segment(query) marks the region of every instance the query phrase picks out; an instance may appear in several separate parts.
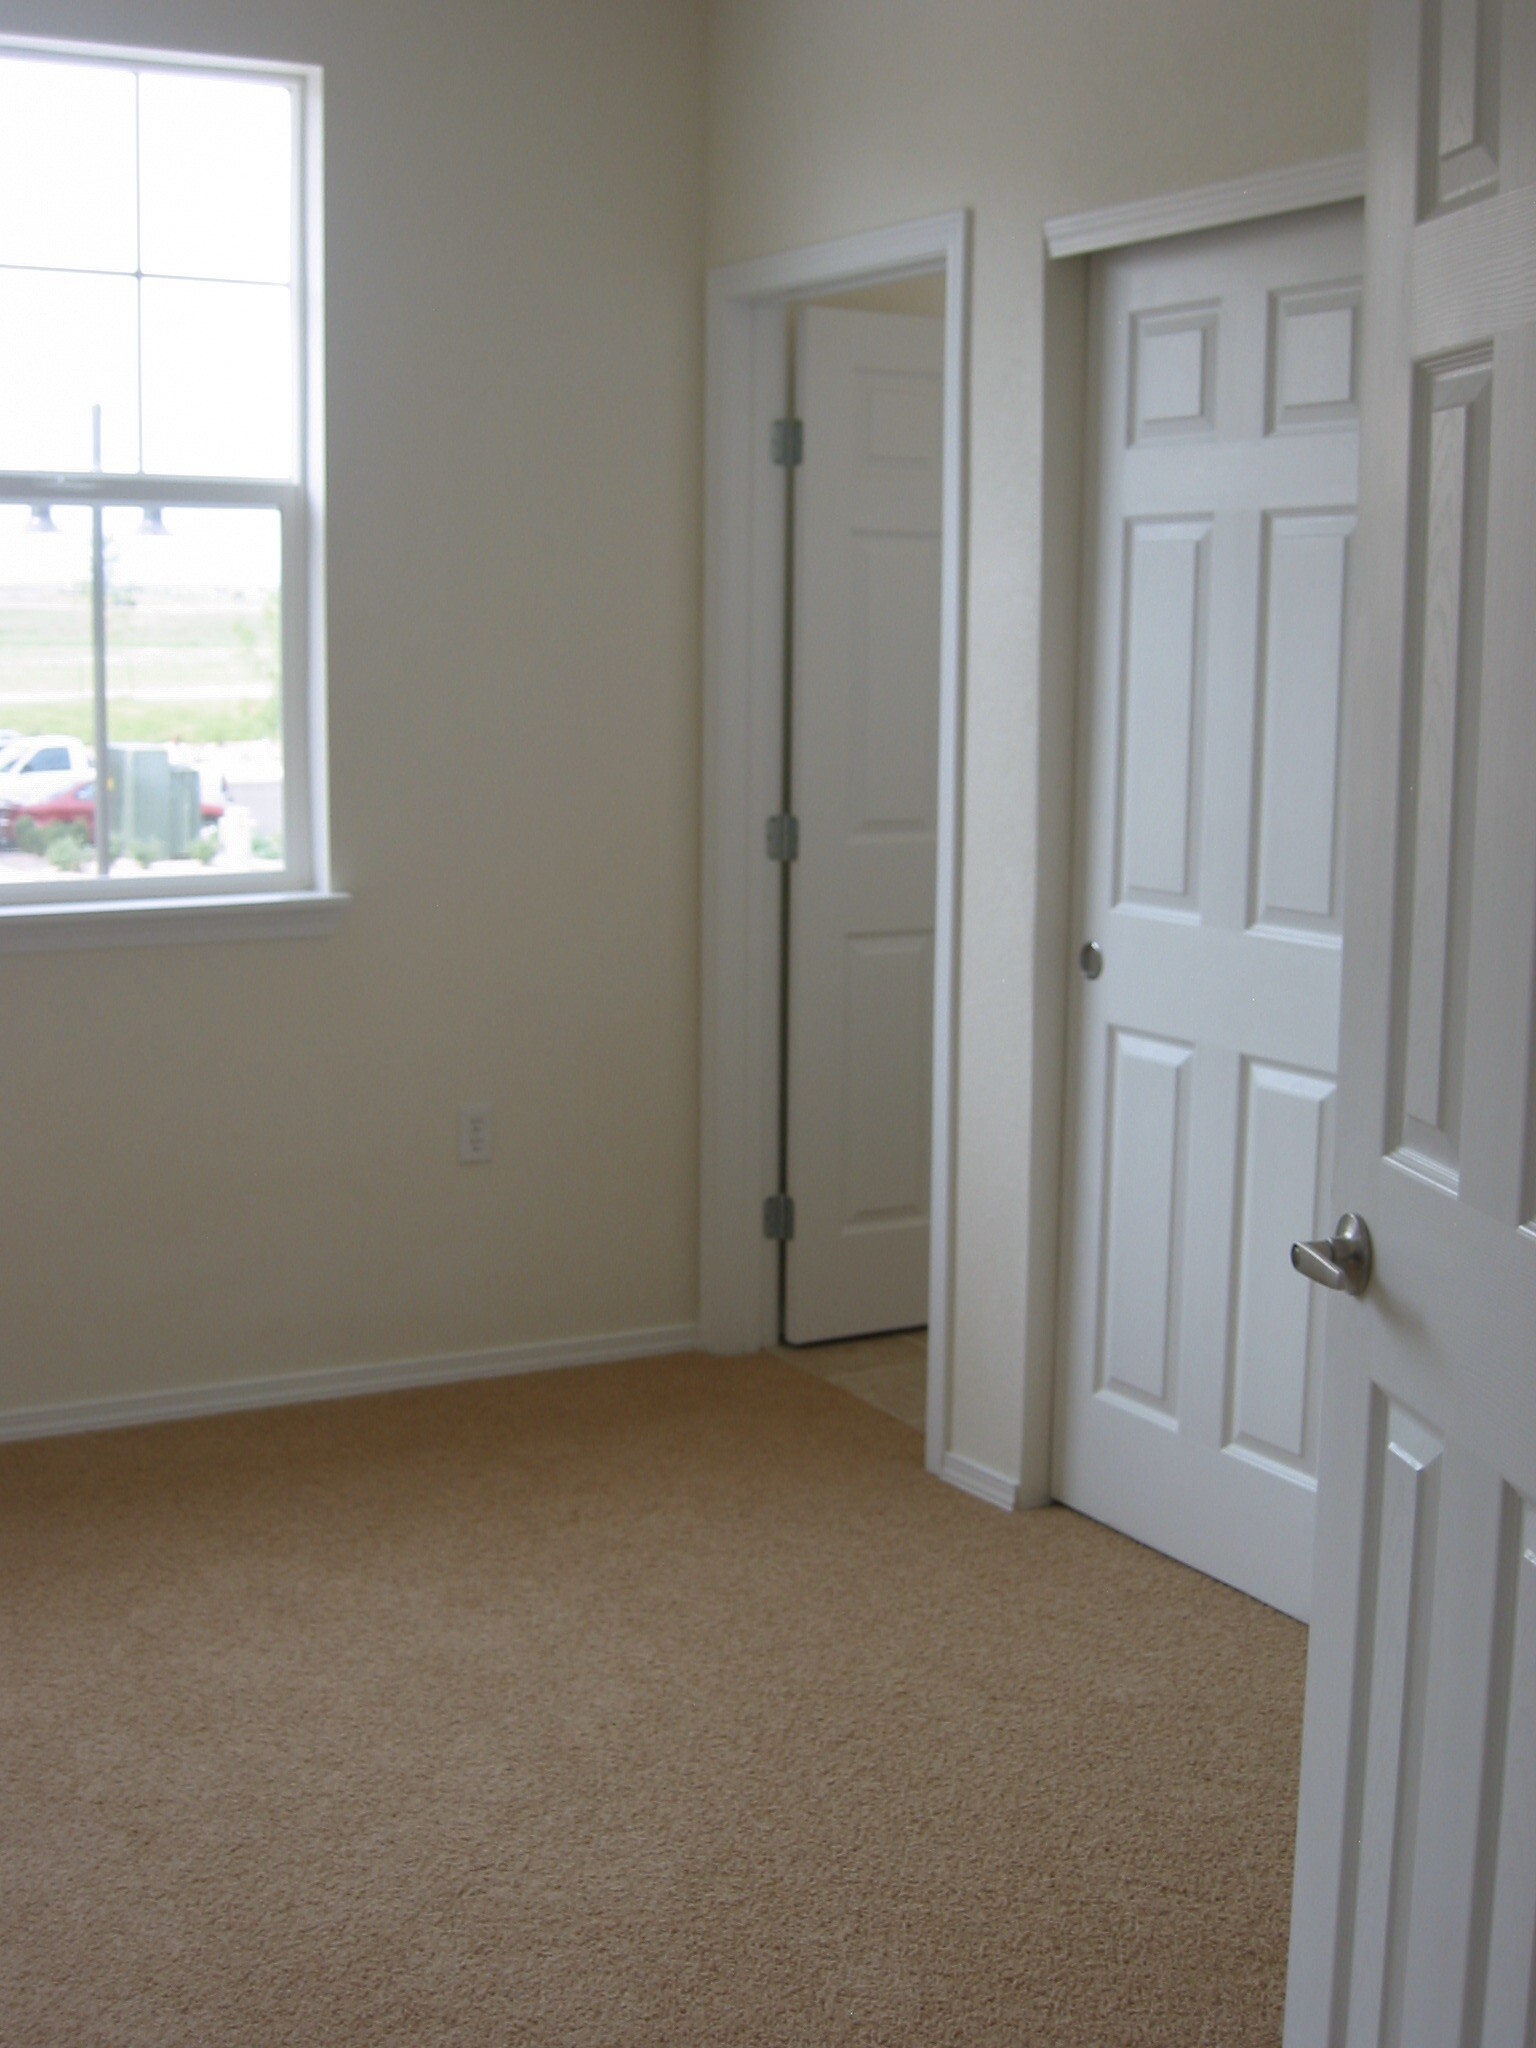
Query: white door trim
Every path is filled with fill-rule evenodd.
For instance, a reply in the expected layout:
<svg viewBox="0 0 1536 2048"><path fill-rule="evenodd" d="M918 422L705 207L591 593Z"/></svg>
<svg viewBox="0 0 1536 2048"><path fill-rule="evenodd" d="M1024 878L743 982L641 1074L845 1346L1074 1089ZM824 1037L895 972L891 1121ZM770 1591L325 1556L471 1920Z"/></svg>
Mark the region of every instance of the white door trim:
<svg viewBox="0 0 1536 2048"><path fill-rule="evenodd" d="M786 305L794 300L942 270L946 280L938 833L935 941L927 1466L940 1473L948 1446L960 850L969 215L959 211L710 272L707 301L702 903L700 1342L709 1351L731 1355L773 1343L777 1338L776 1249L762 1236L762 1201L775 1185L778 1121L779 871L765 858L764 820L780 806L784 638L782 498L769 454L768 426L784 407L788 373Z"/></svg>
<svg viewBox="0 0 1536 2048"><path fill-rule="evenodd" d="M1277 215L1365 197L1365 157L1360 152L1283 168L1150 199L1133 201L1052 219L1045 224L1046 251L1051 258L1073 257L1209 228L1247 223Z"/></svg>

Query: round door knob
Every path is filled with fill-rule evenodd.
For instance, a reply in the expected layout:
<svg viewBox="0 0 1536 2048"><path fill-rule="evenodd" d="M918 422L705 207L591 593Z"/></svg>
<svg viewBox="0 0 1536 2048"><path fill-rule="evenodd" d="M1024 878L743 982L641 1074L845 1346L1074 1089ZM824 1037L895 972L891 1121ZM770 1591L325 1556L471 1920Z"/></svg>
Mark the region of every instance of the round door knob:
<svg viewBox="0 0 1536 2048"><path fill-rule="evenodd" d="M1089 941L1082 946L1079 956L1079 963L1084 977L1090 981L1097 980L1103 972L1104 958L1101 946L1096 941Z"/></svg>

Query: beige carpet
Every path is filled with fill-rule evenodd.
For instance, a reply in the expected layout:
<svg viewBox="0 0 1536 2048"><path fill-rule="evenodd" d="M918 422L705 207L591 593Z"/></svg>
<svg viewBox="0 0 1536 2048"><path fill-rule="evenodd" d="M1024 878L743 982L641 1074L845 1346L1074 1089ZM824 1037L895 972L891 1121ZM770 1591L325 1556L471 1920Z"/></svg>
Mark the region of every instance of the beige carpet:
<svg viewBox="0 0 1536 2048"><path fill-rule="evenodd" d="M924 1429L926 1414L927 1372L927 1331L921 1330L799 1347L780 1346L775 1354L786 1362L827 1381L914 1428Z"/></svg>
<svg viewBox="0 0 1536 2048"><path fill-rule="evenodd" d="M673 1359L0 1449L0 2038L7 2048L139 2044L436 2048L436 2044L710 2044L1235 2048L1278 2043L1304 1659L1304 1632L1291 1622L1062 1510L1009 1518L926 1478L914 1432L782 1362Z"/></svg>

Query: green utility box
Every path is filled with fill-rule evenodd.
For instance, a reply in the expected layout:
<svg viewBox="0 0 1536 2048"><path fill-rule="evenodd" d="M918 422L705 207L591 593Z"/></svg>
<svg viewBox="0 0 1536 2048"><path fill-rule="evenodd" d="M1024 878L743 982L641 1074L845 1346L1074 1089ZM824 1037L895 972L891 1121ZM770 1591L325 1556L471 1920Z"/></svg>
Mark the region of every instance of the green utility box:
<svg viewBox="0 0 1536 2048"><path fill-rule="evenodd" d="M170 768L168 850L173 858L187 856L202 830L200 777L195 769L172 764Z"/></svg>
<svg viewBox="0 0 1536 2048"><path fill-rule="evenodd" d="M135 848L152 849L162 857L185 857L201 831L201 783L196 769L171 764L167 748L142 743L108 747L108 812L113 852L132 852Z"/></svg>

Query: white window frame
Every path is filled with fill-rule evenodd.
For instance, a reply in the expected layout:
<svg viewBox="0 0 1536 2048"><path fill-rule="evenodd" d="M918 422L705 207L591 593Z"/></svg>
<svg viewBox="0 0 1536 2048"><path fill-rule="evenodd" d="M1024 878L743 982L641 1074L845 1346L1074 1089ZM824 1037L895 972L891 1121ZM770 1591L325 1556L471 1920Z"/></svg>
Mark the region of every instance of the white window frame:
<svg viewBox="0 0 1536 2048"><path fill-rule="evenodd" d="M0 952L111 944L322 935L333 928L347 899L333 887L330 860L326 749L322 104L320 67L0 35L0 55L211 77L238 75L284 86L293 94L293 330L296 462L294 480L0 471L0 501L75 505L277 509L282 522L282 590L284 867L273 874L113 877L100 875L6 886L0 894Z"/></svg>

